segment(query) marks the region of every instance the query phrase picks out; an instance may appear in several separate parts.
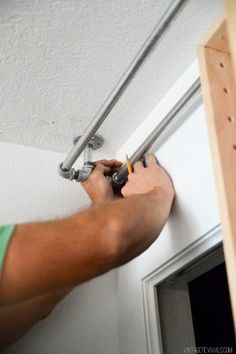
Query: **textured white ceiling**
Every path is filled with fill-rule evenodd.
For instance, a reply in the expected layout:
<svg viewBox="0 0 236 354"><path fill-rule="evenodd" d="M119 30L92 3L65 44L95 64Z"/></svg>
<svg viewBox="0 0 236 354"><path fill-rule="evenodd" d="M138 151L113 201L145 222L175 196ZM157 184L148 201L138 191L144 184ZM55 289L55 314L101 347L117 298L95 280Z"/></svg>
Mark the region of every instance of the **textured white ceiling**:
<svg viewBox="0 0 236 354"><path fill-rule="evenodd" d="M0 140L56 151L66 152L70 150L73 138L82 132L108 95L170 2L166 0L82 0L1 0L0 5ZM106 139L105 151L116 152L147 116L164 94L196 57L196 45L200 38L221 11L223 7L223 0L190 0L139 73L99 131Z"/></svg>

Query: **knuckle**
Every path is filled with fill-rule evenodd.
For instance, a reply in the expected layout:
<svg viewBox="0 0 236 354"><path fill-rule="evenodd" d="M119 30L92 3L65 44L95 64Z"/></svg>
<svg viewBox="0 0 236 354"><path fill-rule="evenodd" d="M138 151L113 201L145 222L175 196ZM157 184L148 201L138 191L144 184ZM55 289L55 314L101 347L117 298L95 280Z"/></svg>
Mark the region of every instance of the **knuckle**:
<svg viewBox="0 0 236 354"><path fill-rule="evenodd" d="M129 174L128 177L128 182L132 181L134 177L134 175L133 174Z"/></svg>
<svg viewBox="0 0 236 354"><path fill-rule="evenodd" d="M89 182L89 180L92 181L96 180L100 175L100 172L97 170L95 170L90 176L88 180Z"/></svg>
<svg viewBox="0 0 236 354"><path fill-rule="evenodd" d="M155 171L160 172L162 171L162 168L158 165L157 164L153 164L152 166L151 164L151 169Z"/></svg>

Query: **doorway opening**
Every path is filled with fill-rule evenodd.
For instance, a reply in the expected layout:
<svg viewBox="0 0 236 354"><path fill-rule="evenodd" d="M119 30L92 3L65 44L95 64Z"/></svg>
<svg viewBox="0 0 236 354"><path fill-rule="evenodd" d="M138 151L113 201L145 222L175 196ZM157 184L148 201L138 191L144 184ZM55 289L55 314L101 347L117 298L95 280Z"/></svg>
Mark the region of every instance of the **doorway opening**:
<svg viewBox="0 0 236 354"><path fill-rule="evenodd" d="M201 350L220 350L217 352L236 353L236 344L227 279L222 246L215 250L164 281L156 287L156 291L161 331L163 350L164 354L177 354L186 352L201 352Z"/></svg>

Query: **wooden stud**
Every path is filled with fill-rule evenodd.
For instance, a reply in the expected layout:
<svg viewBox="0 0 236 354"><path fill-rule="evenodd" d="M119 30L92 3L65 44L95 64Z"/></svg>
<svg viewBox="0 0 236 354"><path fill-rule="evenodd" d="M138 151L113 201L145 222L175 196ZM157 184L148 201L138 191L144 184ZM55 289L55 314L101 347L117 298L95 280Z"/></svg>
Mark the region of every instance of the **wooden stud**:
<svg viewBox="0 0 236 354"><path fill-rule="evenodd" d="M236 81L233 74L234 71L233 66L234 61L230 53L231 49L231 41L228 34L226 24L227 18L223 17L221 19L205 37L201 43L198 50L203 94L207 119L215 173L218 191L222 225L223 239L223 243L231 300L234 321L236 329ZM224 38L224 46L219 40Z"/></svg>
<svg viewBox="0 0 236 354"><path fill-rule="evenodd" d="M233 65L235 78L236 80L236 1L234 0L227 0L226 3L226 7L227 25L227 29L230 47L230 51L232 56Z"/></svg>
<svg viewBox="0 0 236 354"><path fill-rule="evenodd" d="M223 51L221 52L230 53L229 46L227 32L226 19L225 15L222 15L205 35L199 44L200 45L214 49L218 51Z"/></svg>

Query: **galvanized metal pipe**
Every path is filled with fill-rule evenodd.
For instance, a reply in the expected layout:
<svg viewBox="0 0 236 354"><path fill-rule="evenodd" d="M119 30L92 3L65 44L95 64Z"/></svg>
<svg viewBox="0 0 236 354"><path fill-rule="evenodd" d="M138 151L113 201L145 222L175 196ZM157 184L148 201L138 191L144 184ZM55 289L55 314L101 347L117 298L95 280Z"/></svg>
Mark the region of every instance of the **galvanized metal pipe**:
<svg viewBox="0 0 236 354"><path fill-rule="evenodd" d="M143 157L145 153L149 151L151 147L157 140L166 130L170 128L170 127L176 119L177 115L184 109L189 102L199 91L201 86L200 79L197 79L187 92L180 99L161 122L150 134L145 140L138 148L130 158L130 161L132 165ZM128 171L125 163L119 170L119 171L112 176L112 179L115 184L122 184L128 176Z"/></svg>
<svg viewBox="0 0 236 354"><path fill-rule="evenodd" d="M174 18L182 7L188 0L174 0L165 12L161 18L159 22L132 62L120 80L115 88L97 113L92 121L88 126L84 133L80 139L73 148L64 161L61 165L62 170L67 171L71 168L86 146L108 115L117 102L124 92L128 85L134 77L136 73L141 66L144 61L150 53L156 44L161 38Z"/></svg>

